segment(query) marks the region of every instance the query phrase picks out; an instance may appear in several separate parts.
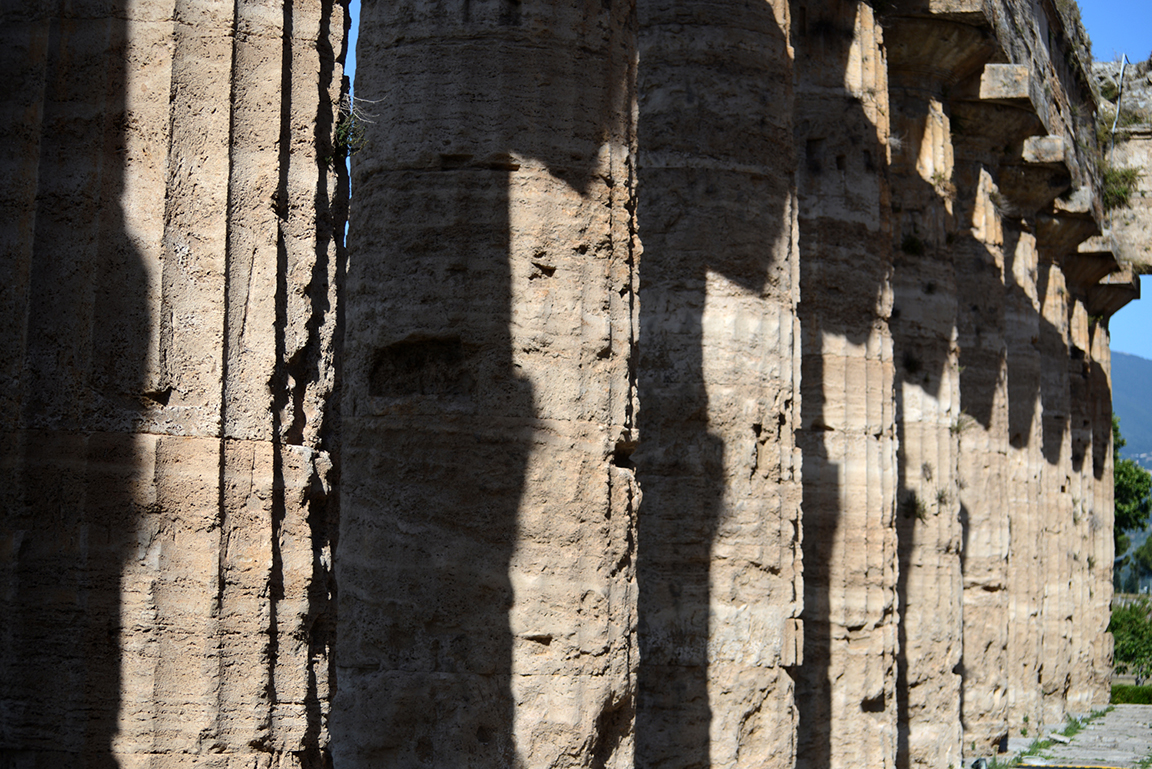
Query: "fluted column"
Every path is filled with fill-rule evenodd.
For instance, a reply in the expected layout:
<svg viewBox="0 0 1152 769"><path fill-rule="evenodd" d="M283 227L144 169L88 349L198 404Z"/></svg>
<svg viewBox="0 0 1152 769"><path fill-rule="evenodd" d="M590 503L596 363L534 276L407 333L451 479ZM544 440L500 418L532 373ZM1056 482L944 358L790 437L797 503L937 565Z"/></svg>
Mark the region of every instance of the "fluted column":
<svg viewBox="0 0 1152 769"><path fill-rule="evenodd" d="M802 429L797 439L804 455L804 518L805 656L796 673L800 719L797 766L815 768L860 766L893 767L896 761L896 459L893 351L888 325L892 302L889 191L884 173L890 150L887 68L880 26L868 4L845 1L817 6L794 2L797 98L797 125L801 300L799 308L803 334Z"/></svg>
<svg viewBox="0 0 1152 769"><path fill-rule="evenodd" d="M43 765L121 765L322 766L325 758L330 643L328 497L335 450L330 398L335 378L335 295L342 234L330 142L339 94L343 9L324 2L251 4L184 1L63 5L55 16L6 9L1 27L16 86L4 92L4 144L13 148L0 193L23 214L5 222L3 330L7 384L0 422L3 438L5 574L2 697L8 704L2 752Z"/></svg>
<svg viewBox="0 0 1152 769"><path fill-rule="evenodd" d="M797 718L789 666L798 663L801 643L800 469L795 437L799 408L796 218L789 8L783 1L640 0L639 223L645 250L641 292L640 424L642 437L635 463L645 497L640 510L639 560L641 659L636 764L645 767L791 767L795 758Z"/></svg>
<svg viewBox="0 0 1152 769"><path fill-rule="evenodd" d="M897 411L900 483L897 518L901 611L899 697L902 754L910 766L953 766L961 760L959 667L962 639L961 527L959 518L957 425L961 415L959 365L956 322L958 297L950 235L953 230L954 167L949 115L940 100L905 78L893 96L893 130L906 135L904 152L894 160L893 200L901 211L894 219L893 334L897 367Z"/></svg>
<svg viewBox="0 0 1152 769"><path fill-rule="evenodd" d="M1005 307L1008 354L1010 461L1011 473L1009 498L1011 539L1008 573L1009 640L1008 697L1009 721L1013 736L1035 735L1041 718L1041 701L1038 677L1042 636L1040 617L1044 580L1040 549L1040 532L1043 525L1042 438L1040 388L1042 362L1038 346L1040 302L1037 292L1038 259L1034 237L1014 224L1007 228L1014 243L1006 276L1009 297Z"/></svg>
<svg viewBox="0 0 1152 769"><path fill-rule="evenodd" d="M636 670L636 518L639 499L631 457L635 441L636 241L634 149L635 16L631 2L452 2L364 4L356 92L374 115L356 163L346 308L341 537L336 564L340 588L339 696L332 715L338 767L427 764L470 767L632 766Z"/></svg>
<svg viewBox="0 0 1152 769"><path fill-rule="evenodd" d="M1007 732L1006 696L1008 555L1011 538L1009 523L1009 480L1008 355L1006 335L1004 270L1006 266L1004 232L1001 217L993 201L998 194L989 171L983 144L968 139L959 143L958 151L966 151L959 182L960 220L964 226L957 269L960 360L961 411L954 423L960 452L958 489L963 542L964 624L962 703L965 748L975 744L978 755L996 751Z"/></svg>

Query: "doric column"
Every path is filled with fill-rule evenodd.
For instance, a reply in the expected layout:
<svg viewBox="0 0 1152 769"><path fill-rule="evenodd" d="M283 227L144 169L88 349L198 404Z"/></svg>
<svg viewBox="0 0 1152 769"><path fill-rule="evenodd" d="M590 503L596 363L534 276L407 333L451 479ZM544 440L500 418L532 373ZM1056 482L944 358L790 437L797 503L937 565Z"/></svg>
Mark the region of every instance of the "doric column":
<svg viewBox="0 0 1152 769"><path fill-rule="evenodd" d="M340 588L339 694L333 717L336 763L342 767L428 764L477 767L632 766L636 671L636 519L639 497L630 456L635 446L636 239L634 151L635 16L631 2L456 1L364 4L356 92L374 115L356 162L346 305L341 538L336 562Z"/></svg>
<svg viewBox="0 0 1152 769"><path fill-rule="evenodd" d="M788 668L799 661L801 600L799 459L794 437L799 411L794 121L787 1L640 0L640 231L645 249L641 295L640 423L642 439L636 460L644 497L640 518L639 557L641 660L636 764L645 767L791 767L794 760L797 716Z"/></svg>
<svg viewBox="0 0 1152 769"><path fill-rule="evenodd" d="M892 132L902 139L902 151L893 154L892 179L894 261L892 327L897 374L897 422L900 445L897 526L899 543L900 647L898 690L900 741L898 763L916 767L956 766L961 762L963 729L960 708L963 585L961 564L960 431L962 419L958 316L962 287L957 275L971 251L963 222L957 219L958 181L970 181L957 172L949 93L972 75L994 54L993 43L977 25L927 8L930 12L899 19L887 32L892 96Z"/></svg>
<svg viewBox="0 0 1152 769"><path fill-rule="evenodd" d="M0 752L39 765L323 766L330 644L328 516L334 434L329 404L335 373L335 296L341 236L331 142L341 82L342 9L320 1L256 4L184 1L53 5L56 16L5 10L0 26L11 87L3 92L5 167L0 195L21 213L3 224L3 343L6 387L0 418L3 447L4 631L0 680L6 720Z"/></svg>
<svg viewBox="0 0 1152 769"><path fill-rule="evenodd" d="M892 300L889 191L885 172L890 150L887 68L880 25L868 3L793 3L796 82L801 302L799 308L803 334L802 429L798 437L804 460L804 589L805 655L796 673L800 720L797 765L812 769L895 766L896 752L896 454L892 340L888 326Z"/></svg>

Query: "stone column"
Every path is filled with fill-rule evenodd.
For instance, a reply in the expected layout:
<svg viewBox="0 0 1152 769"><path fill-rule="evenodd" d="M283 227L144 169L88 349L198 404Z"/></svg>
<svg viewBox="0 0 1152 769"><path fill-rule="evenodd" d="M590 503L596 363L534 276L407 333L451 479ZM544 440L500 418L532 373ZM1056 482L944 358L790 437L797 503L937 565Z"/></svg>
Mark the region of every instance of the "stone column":
<svg viewBox="0 0 1152 769"><path fill-rule="evenodd" d="M954 161L949 111L942 99L947 86L966 76L984 45L975 30L943 20L904 21L890 46L893 112L892 130L903 138L903 151L893 156L894 259L892 329L897 370L897 427L900 444L897 528L899 541L900 659L898 689L900 741L898 761L914 767L955 766L961 762L960 679L958 672L962 643L961 525L958 492L959 450L956 427L961 416L959 362L956 321L958 292L955 272Z"/></svg>
<svg viewBox="0 0 1152 769"><path fill-rule="evenodd" d="M341 80L336 54L343 36L343 9L321 2L229 4L184 1L65 5L54 16L5 9L1 25L9 86L3 91L5 166L0 197L21 213L3 225L5 287L2 301L5 392L0 424L6 494L2 509L5 626L0 677L6 724L0 752L33 766L324 766L327 741L329 623L329 487L335 437L328 402L335 384L335 296L342 229L336 203L331 138Z"/></svg>
<svg viewBox="0 0 1152 769"><path fill-rule="evenodd" d="M958 337L960 348L961 411L954 424L959 446L959 489L964 595L962 710L965 748L982 755L996 751L1007 732L1006 696L1007 638L1007 569L1010 540L1009 507L1008 353L1006 344L1004 228L993 199L998 195L989 170L996 164L987 162L986 143L968 133L956 148L964 156L957 169L959 240L957 245ZM984 112L973 108L960 119Z"/></svg>
<svg viewBox="0 0 1152 769"><path fill-rule="evenodd" d="M1011 472L1009 497L1011 541L1008 569L1009 642L1008 697L1009 721L1013 736L1035 736L1040 722L1040 699L1038 682L1041 636L1039 599L1043 589L1043 567L1039 552L1039 535L1043 512L1040 477L1041 451L1040 401L1039 300L1036 293L1037 257L1034 235L1020 230L1016 221L1006 226L1006 241L1015 243L1006 277L1008 284L1005 320L1008 351L1010 462Z"/></svg>
<svg viewBox="0 0 1152 769"><path fill-rule="evenodd" d="M640 233L645 245L641 306L641 442L636 461L645 496L641 509L639 551L641 658L637 767L791 767L794 761L797 717L788 666L798 663L801 644L800 505L799 459L794 438L799 412L796 292L798 282L789 9L784 1L742 3L723 0L640 0Z"/></svg>
<svg viewBox="0 0 1152 769"><path fill-rule="evenodd" d="M800 720L796 765L803 767L893 767L896 760L896 455L892 341L888 326L892 300L889 192L885 173L890 151L887 70L881 30L869 4L853 2L793 5L796 60L796 144L802 154L798 162L801 301L799 308L803 334L802 429L797 440L804 454L805 655L796 673Z"/></svg>
<svg viewBox="0 0 1152 769"><path fill-rule="evenodd" d="M1042 476L1044 512L1041 518L1041 560L1045 572L1041 606L1043 637L1040 653L1040 682L1043 701L1043 724L1057 724L1064 720L1065 698L1069 683L1072 658L1073 586L1073 539L1069 421L1071 404L1068 383L1069 337L1069 296L1063 273L1049 250L1041 251L1042 308L1040 322L1042 426L1042 450L1044 462Z"/></svg>
<svg viewBox="0 0 1152 769"><path fill-rule="evenodd" d="M1068 375L1070 387L1070 463L1072 471L1070 486L1072 522L1070 548L1072 563L1072 645L1069 672L1069 684L1065 697L1067 710L1072 713L1085 713L1090 711L1096 698L1096 662L1093 648L1096 637L1105 633L1106 625L1100 628L1096 595L1103 586L1097 584L1095 529L1096 523L1092 443L1093 437L1092 358L1091 354L1093 327L1083 303L1078 297L1073 303L1070 321L1070 354L1068 358Z"/></svg>
<svg viewBox="0 0 1152 769"><path fill-rule="evenodd" d="M631 2L455 1L436 4L409 2L364 4L356 92L374 115L356 162L346 312L341 536L339 554L339 694L333 718L338 767L429 764L480 767L632 766L636 669L636 513L639 497L630 456L637 442L634 371L637 313L634 145L635 17Z"/></svg>
<svg viewBox="0 0 1152 769"><path fill-rule="evenodd" d="M1090 682L1093 708L1104 708L1110 700L1113 653L1113 638L1107 631L1113 594L1112 565L1114 557L1114 486L1111 419L1111 361L1107 325L1096 321L1091 327L1091 415L1093 432L1092 459L1094 509L1090 519L1091 551L1095 559L1092 569L1094 573L1090 616L1097 632L1089 624L1083 631L1091 643L1092 673Z"/></svg>

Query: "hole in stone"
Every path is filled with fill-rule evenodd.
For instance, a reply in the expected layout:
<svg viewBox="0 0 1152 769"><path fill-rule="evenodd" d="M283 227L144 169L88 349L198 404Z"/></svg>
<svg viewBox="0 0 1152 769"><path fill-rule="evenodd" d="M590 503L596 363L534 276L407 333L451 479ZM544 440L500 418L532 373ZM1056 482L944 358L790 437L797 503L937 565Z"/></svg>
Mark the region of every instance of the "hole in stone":
<svg viewBox="0 0 1152 769"><path fill-rule="evenodd" d="M532 280L543 278L552 278L556 271L556 267L537 261L532 261L533 269L528 279Z"/></svg>
<svg viewBox="0 0 1152 769"><path fill-rule="evenodd" d="M616 444L611 459L612 464L618 467L629 469L635 469L635 465L630 459L631 454L634 452L636 447L634 443L621 441Z"/></svg>
<svg viewBox="0 0 1152 769"><path fill-rule="evenodd" d="M861 702L861 708L864 712L871 713L881 713L885 711L885 695L882 693L875 697L866 699Z"/></svg>
<svg viewBox="0 0 1152 769"><path fill-rule="evenodd" d="M499 24L503 26L519 26L521 19L521 5L520 0L503 0L502 7L499 19Z"/></svg>
<svg viewBox="0 0 1152 769"><path fill-rule="evenodd" d="M484 744L490 744L492 737L492 730L485 726L479 726L476 732L476 738L479 743Z"/></svg>
<svg viewBox="0 0 1152 769"><path fill-rule="evenodd" d="M446 397L464 397L470 394L475 384L468 369L464 347L459 338L406 340L377 350L370 375L369 392L371 396L402 397L417 395L430 395Z"/></svg>
<svg viewBox="0 0 1152 769"><path fill-rule="evenodd" d="M167 406L174 388L169 387L162 390L150 391L142 393L143 397L148 399L156 403L161 406Z"/></svg>
<svg viewBox="0 0 1152 769"><path fill-rule="evenodd" d="M813 174L819 174L822 170L825 139L808 139L805 147L806 164L808 171Z"/></svg>

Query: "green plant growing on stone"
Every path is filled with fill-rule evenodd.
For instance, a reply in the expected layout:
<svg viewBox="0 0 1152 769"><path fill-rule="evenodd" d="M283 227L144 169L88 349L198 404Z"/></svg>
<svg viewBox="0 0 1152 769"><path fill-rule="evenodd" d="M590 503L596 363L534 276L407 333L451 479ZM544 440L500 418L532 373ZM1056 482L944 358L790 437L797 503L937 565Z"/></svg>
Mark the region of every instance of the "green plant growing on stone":
<svg viewBox="0 0 1152 769"><path fill-rule="evenodd" d="M375 103L353 97L349 94L342 99L334 132L333 147L339 157L353 156L367 145L367 126L373 123L373 114L368 111L367 105Z"/></svg>
<svg viewBox="0 0 1152 769"><path fill-rule="evenodd" d="M962 410L955 420L950 424L949 429L950 434L955 435L961 435L973 426L977 422L974 418Z"/></svg>
<svg viewBox="0 0 1152 769"><path fill-rule="evenodd" d="M1137 182L1141 175L1140 168L1120 168L1106 164L1101 170L1103 207L1107 212L1126 206L1135 190Z"/></svg>
<svg viewBox="0 0 1152 769"><path fill-rule="evenodd" d="M1138 112L1137 112L1125 106L1120 109L1118 127L1123 128L1128 128L1141 124L1145 121Z"/></svg>
<svg viewBox="0 0 1152 769"><path fill-rule="evenodd" d="M1120 94L1120 90L1118 84L1110 80L1104 80L1099 89L1101 98L1109 102L1115 101Z"/></svg>
<svg viewBox="0 0 1152 769"><path fill-rule="evenodd" d="M1030 745L1027 749L1020 754L1020 758L1039 755L1044 751L1052 747L1053 741L1037 737ZM1022 736L1027 736L1027 729L1022 729Z"/></svg>
<svg viewBox="0 0 1152 769"><path fill-rule="evenodd" d="M924 503L914 491L910 491L900 503L899 507L901 512L905 518L915 518L921 521L925 521L927 517L927 509Z"/></svg>

